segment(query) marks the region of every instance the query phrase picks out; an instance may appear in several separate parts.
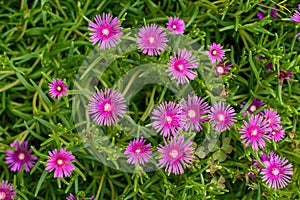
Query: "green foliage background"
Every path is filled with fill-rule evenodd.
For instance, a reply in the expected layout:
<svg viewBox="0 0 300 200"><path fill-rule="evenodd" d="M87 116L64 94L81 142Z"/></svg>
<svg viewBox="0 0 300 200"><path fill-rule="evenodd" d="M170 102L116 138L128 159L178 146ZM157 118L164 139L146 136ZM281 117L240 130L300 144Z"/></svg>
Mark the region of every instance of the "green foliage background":
<svg viewBox="0 0 300 200"><path fill-rule="evenodd" d="M300 25L289 19L298 5L296 0L277 2L273 1L245 0L194 1L174 0L151 1L115 0L94 1L88 0L66 0L2 1L0 3L0 111L0 178L11 182L16 186L19 199L65 199L69 192L90 196L94 195L99 199L300 199L299 189L300 179L298 168L300 163L299 144L299 103L300 99L299 74L300 49L299 40L294 37L300 30ZM109 168L100 163L87 153L76 131L71 114L71 95L58 101L50 98L48 94L48 83L52 77L65 79L69 88L73 87L75 76L83 60L94 47L88 39L88 19L93 21L94 15L107 12L119 17L124 28L128 29L141 27L146 23L156 23L164 27L169 16L180 16L186 23L185 33L207 49L212 42L222 44L226 50L226 56L235 65L228 75L222 77L226 85L228 102L240 113L244 111L239 108L241 103L245 101L248 106L255 96L265 102L265 107L272 107L279 112L286 134L285 139L278 143L269 144L267 148L287 158L294 165L294 173L291 184L287 188L277 191L269 189L258 179L248 179L247 174L253 155L249 148L244 149L240 141L238 132L239 124L235 125L233 130L222 135L223 146L211 148L212 154L202 159L196 159L192 167L180 176L166 175L162 170L141 175L124 173ZM39 159L30 174L10 172L4 160L5 150L10 148L9 144L17 139L26 140L34 147ZM76 170L70 178L56 180L51 173L47 174L44 170L48 151L59 147L67 147L76 157ZM118 70L108 70L102 80L108 87L122 75L134 66L119 59L115 64ZM274 4L278 8L278 18L267 17L261 21L257 19L256 14L264 6L270 9ZM292 81L279 86L278 74L281 69L294 72ZM145 96L144 102L159 102L159 95L152 97L153 87L145 87L139 96ZM207 94L200 78L191 83L199 94ZM226 160L219 162L217 154L212 153L217 151L225 152ZM265 71L264 66L271 62L275 69L272 73ZM108 133L118 141L121 136L115 133ZM161 94L165 88L158 86L156 93ZM257 60L258 55L266 57L268 60ZM167 92L164 98L168 99L172 94ZM141 106L137 105L135 109L142 110ZM138 117L142 116L143 112L138 112Z"/></svg>

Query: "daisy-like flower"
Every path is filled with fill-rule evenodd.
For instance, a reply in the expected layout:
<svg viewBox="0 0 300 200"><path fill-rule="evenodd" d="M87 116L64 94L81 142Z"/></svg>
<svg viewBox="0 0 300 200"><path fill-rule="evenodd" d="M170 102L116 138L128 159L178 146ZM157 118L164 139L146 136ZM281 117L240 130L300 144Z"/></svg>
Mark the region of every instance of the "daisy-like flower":
<svg viewBox="0 0 300 200"><path fill-rule="evenodd" d="M158 109L153 110L152 113L151 119L152 121L152 125L157 132L161 132L161 134L165 137L170 137L170 131L175 136L177 132L183 128L182 116L181 112L182 112L181 107L180 105L173 102L163 102L157 106Z"/></svg>
<svg viewBox="0 0 300 200"><path fill-rule="evenodd" d="M218 64L217 64L215 68L215 71L218 76L219 77L228 73L233 65L234 64L228 63L226 63L226 64L222 62Z"/></svg>
<svg viewBox="0 0 300 200"><path fill-rule="evenodd" d="M213 64L214 63L215 65L216 61L220 62L225 55L225 51L221 49L224 47L219 44L213 43L210 47L209 51L206 51L206 53L209 57Z"/></svg>
<svg viewBox="0 0 300 200"><path fill-rule="evenodd" d="M31 155L32 149L27 150L28 142L29 141L25 141L22 143L19 142L21 141L18 141L11 144L9 145L14 148L16 149L14 151L10 150L6 150L6 154L7 153L5 158L6 162L7 163L10 170L15 172L16 171L22 171L23 165L25 168L25 172L29 172L30 170L34 165L34 160L35 160L39 159L35 156Z"/></svg>
<svg viewBox="0 0 300 200"><path fill-rule="evenodd" d="M279 80L279 84L282 85L283 85L283 83L285 79L289 81L291 81L290 77L294 75L293 74L292 72L287 72L283 70L280 70L280 74L278 76Z"/></svg>
<svg viewBox="0 0 300 200"><path fill-rule="evenodd" d="M185 49L182 50L178 49L178 54L174 53L174 57L170 55L170 61L168 64L170 67L166 70L172 78L172 79L176 79L178 80L178 84L183 84L189 82L189 80L193 80L196 76L196 72L188 69L191 69L199 67L198 66L194 56L191 55L193 54Z"/></svg>
<svg viewBox="0 0 300 200"><path fill-rule="evenodd" d="M164 139L164 147L160 144L158 148L157 147L157 151L162 153L162 157L159 161L158 166L160 167L164 167L165 165L165 171L168 171L169 175L171 172L176 175L185 173L184 172L184 170L183 166L188 167L192 164L193 160L196 157L193 155L195 148L191 147L192 143L191 141L184 142L184 136L179 136L178 140L175 135L175 137L170 137L170 141L169 145Z"/></svg>
<svg viewBox="0 0 300 200"><path fill-rule="evenodd" d="M225 106L224 102L218 102L216 103L215 103L209 112L208 117L210 122L212 122L211 125L214 128L219 132L226 130L230 130L230 126L232 126L236 120L236 114L234 109L229 105Z"/></svg>
<svg viewBox="0 0 300 200"><path fill-rule="evenodd" d="M291 19L292 20L296 22L299 22L300 24L300 4L298 4L298 6L299 10L295 10L295 11L294 15L290 17Z"/></svg>
<svg viewBox="0 0 300 200"><path fill-rule="evenodd" d="M71 192L66 199L67 200L77 200L73 194ZM93 196L88 200L95 200L94 196ZM78 200L84 200L85 200L85 198L79 198Z"/></svg>
<svg viewBox="0 0 300 200"><path fill-rule="evenodd" d="M49 86L49 91L50 95L52 98L56 98L60 99L60 98L62 95L67 96L66 91L67 93L68 89L64 83L62 79L58 79L57 81L53 78L51 83L49 83L48 88Z"/></svg>
<svg viewBox="0 0 300 200"><path fill-rule="evenodd" d="M183 111L183 115L185 118L185 122L186 122L184 127L186 132L187 131L190 129L192 131L196 130L198 132L202 130L202 123L208 119L202 116L206 114L209 112L209 106L203 99L198 97L199 96L193 95L191 98L189 94L186 102L185 98L182 107Z"/></svg>
<svg viewBox="0 0 300 200"><path fill-rule="evenodd" d="M185 24L183 20L178 17L173 19L174 18L170 17L168 22L167 24L167 28L172 31L173 34L183 34L185 29Z"/></svg>
<svg viewBox="0 0 300 200"><path fill-rule="evenodd" d="M265 166L265 168L261 170L262 180L267 183L269 187L275 189L275 190L280 189L286 187L289 183L293 174L293 169L292 164L288 164L288 160L286 158L282 158L281 159L279 155L271 155L270 158L269 164Z"/></svg>
<svg viewBox="0 0 300 200"><path fill-rule="evenodd" d="M15 188L6 180L7 181L2 180L0 184L0 200L13 200L16 195Z"/></svg>
<svg viewBox="0 0 300 200"><path fill-rule="evenodd" d="M270 133L270 138L277 142L284 138L285 132L282 128L281 124L280 126L279 124L275 129L274 127Z"/></svg>
<svg viewBox="0 0 300 200"><path fill-rule="evenodd" d="M244 118L247 114L247 113L251 114L253 113L258 109L264 105L262 104L264 104L262 100L255 98L254 98L252 102L245 112L244 112L242 116L244 116ZM241 105L241 108L245 107L243 106L245 105Z"/></svg>
<svg viewBox="0 0 300 200"><path fill-rule="evenodd" d="M119 118L119 117L122 118L125 113L125 111L127 107L125 103L125 98L122 96L123 95L115 90L111 90L110 88L106 88L103 92L102 88L98 93L94 93L90 100L88 104L88 113L93 117L91 118L101 126L103 125L108 126L115 125Z"/></svg>
<svg viewBox="0 0 300 200"><path fill-rule="evenodd" d="M155 24L151 24L150 26L149 24L139 29L137 41L138 45L138 48L145 54L147 54L151 56L154 55L160 55L160 52L165 50L163 49L168 46L167 45L168 40L166 37L167 35L163 29Z"/></svg>
<svg viewBox="0 0 300 200"><path fill-rule="evenodd" d="M245 143L245 147L248 147L250 143L251 145L252 143L252 149L256 151L260 148L262 148L261 149L265 147L265 143L264 139L269 140L269 137L266 133L272 130L271 129L267 127L267 123L263 118L262 116L258 115L251 115L248 120L250 122L248 122L244 120L244 124L239 130L242 135L240 138L244 141L241 142Z"/></svg>
<svg viewBox="0 0 300 200"><path fill-rule="evenodd" d="M48 152L49 156L49 160L47 160L46 166L46 170L51 171L55 170L54 174L54 178L59 177L57 178L61 178L65 176L68 177L75 168L72 164L69 163L75 162L75 156L71 155L71 152L67 151L65 150L67 149L61 149L58 153L57 149L54 149L51 153L51 151Z"/></svg>
<svg viewBox="0 0 300 200"><path fill-rule="evenodd" d="M135 139L129 143L124 153L128 155L128 159L127 162L133 164L137 164L144 165L145 162L148 162L151 157L152 151L151 147L150 149L151 144L145 144L146 140L142 137L139 139Z"/></svg>
<svg viewBox="0 0 300 200"><path fill-rule="evenodd" d="M262 153L261 157L260 155L260 160L263 165L263 166L255 159L253 159L253 165L257 166L259 169L259 170L266 166L268 166L270 163L270 157L273 156L278 155L276 154L272 151L273 152L268 153L268 151L265 155L265 153Z"/></svg>
<svg viewBox="0 0 300 200"><path fill-rule="evenodd" d="M276 111L271 108L269 109L264 109L264 113L266 122L267 122L267 126L272 127L270 128L274 129L280 125L280 117L277 112L278 111Z"/></svg>
<svg viewBox="0 0 300 200"><path fill-rule="evenodd" d="M88 30L92 32L88 35L90 35L90 39L93 45L97 43L99 47L100 45L100 49L107 49L113 47L115 47L120 41L120 37L118 36L123 34L121 31L122 28L119 23L120 23L118 18L106 13L103 13L102 16L98 15L95 16L94 19L96 23L92 22L89 22L89 26Z"/></svg>

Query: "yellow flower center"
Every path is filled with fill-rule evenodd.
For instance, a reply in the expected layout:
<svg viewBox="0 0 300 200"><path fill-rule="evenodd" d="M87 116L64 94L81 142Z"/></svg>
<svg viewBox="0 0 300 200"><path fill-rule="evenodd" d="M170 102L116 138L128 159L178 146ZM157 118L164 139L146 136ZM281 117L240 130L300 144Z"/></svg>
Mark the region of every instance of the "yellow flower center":
<svg viewBox="0 0 300 200"><path fill-rule="evenodd" d="M139 149L138 147L135 151L135 153L140 153L141 151L140 147Z"/></svg>
<svg viewBox="0 0 300 200"><path fill-rule="evenodd" d="M178 27L176 25L172 25L172 29L176 30L175 29Z"/></svg>
<svg viewBox="0 0 300 200"><path fill-rule="evenodd" d="M255 109L257 109L255 105L251 105L253 106L250 106L250 111L253 112L257 110Z"/></svg>
<svg viewBox="0 0 300 200"><path fill-rule="evenodd" d="M217 50L213 50L212 53L212 55L217 55L218 51L217 53Z"/></svg>
<svg viewBox="0 0 300 200"><path fill-rule="evenodd" d="M63 89L62 88L61 86L57 86L56 90L59 92Z"/></svg>

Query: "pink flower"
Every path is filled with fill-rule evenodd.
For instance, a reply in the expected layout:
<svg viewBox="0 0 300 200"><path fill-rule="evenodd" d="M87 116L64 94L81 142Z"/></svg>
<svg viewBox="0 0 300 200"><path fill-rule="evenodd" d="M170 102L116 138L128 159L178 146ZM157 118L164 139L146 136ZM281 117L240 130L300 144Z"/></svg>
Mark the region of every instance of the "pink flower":
<svg viewBox="0 0 300 200"><path fill-rule="evenodd" d="M225 51L221 49L224 47L219 44L213 43L210 47L209 51L206 51L206 53L209 57L212 62L212 63L216 63L216 61L220 62L225 55Z"/></svg>
<svg viewBox="0 0 300 200"><path fill-rule="evenodd" d="M170 57L170 61L168 64L170 67L165 71L169 73L169 76L172 76L172 79L176 79L178 80L178 84L188 83L190 81L188 80L192 80L196 77L197 73L193 71L188 69L191 69L199 67L198 66L194 56L191 55L193 54L185 49L182 50L178 49L178 54L174 53L174 57L172 56Z"/></svg>
<svg viewBox="0 0 300 200"><path fill-rule="evenodd" d="M147 141L142 137L139 139L135 139L132 141L130 143L127 147L124 153L128 155L128 159L127 162L133 164L137 164L144 165L145 162L148 162L151 157L152 151L151 147L150 149L151 144L143 144Z"/></svg>
<svg viewBox="0 0 300 200"><path fill-rule="evenodd" d="M158 105L158 109L153 110L152 113L151 120L153 120L152 125L157 132L161 132L161 134L165 137L170 137L170 132L174 135L176 135L177 131L182 129L183 125L181 111L181 107L180 105L173 102L164 102Z"/></svg>
<svg viewBox="0 0 300 200"><path fill-rule="evenodd" d="M280 70L280 72L278 76L279 80L279 84L282 85L283 85L283 83L285 79L289 81L291 81L290 77L293 76L293 72L287 72L283 70Z"/></svg>
<svg viewBox="0 0 300 200"><path fill-rule="evenodd" d="M103 13L101 18L101 16L100 15L96 15L94 19L96 23L92 22L89 22L89 26L88 30L92 32L88 35L90 35L90 39L93 45L97 43L99 47L100 45L100 49L107 49L113 47L115 47L120 41L120 39L118 35L122 35L123 34L121 31L122 28L119 23L120 23L118 18L116 17L113 18L113 16L109 14Z"/></svg>
<svg viewBox="0 0 300 200"><path fill-rule="evenodd" d="M283 188L287 186L290 181L293 174L293 169L292 164L288 164L288 160L286 158L282 158L281 159L279 155L271 155L270 158L269 163L265 166L266 167L260 171L261 175L263 175L262 180L267 183L269 187L275 189L275 190Z"/></svg>
<svg viewBox="0 0 300 200"><path fill-rule="evenodd" d="M183 174L184 172L183 166L188 167L192 164L193 160L196 156L192 155L194 153L194 149L195 148L191 147L192 143L191 141L184 142L184 136L179 136L178 141L175 135L175 137L170 137L170 143L168 144L164 138L164 147L160 144L157 150L157 151L162 153L162 157L159 161L158 166L160 167L164 167L165 165L165 171L168 171L169 175L171 172L176 175L179 174Z"/></svg>
<svg viewBox="0 0 300 200"><path fill-rule="evenodd" d="M73 194L71 192L66 199L67 200L77 200ZM88 200L95 200L94 196L93 196ZM85 198L79 198L78 200L84 200L85 200Z"/></svg>
<svg viewBox="0 0 300 200"><path fill-rule="evenodd" d="M254 98L252 102L245 112L244 112L242 116L244 116L244 118L247 114L247 113L251 114L253 113L258 109L264 105L264 102L262 100L255 98ZM242 108L246 105L241 105L241 109Z"/></svg>
<svg viewBox="0 0 300 200"><path fill-rule="evenodd" d="M16 195L15 188L6 180L7 181L2 180L0 184L0 200L13 200Z"/></svg>
<svg viewBox="0 0 300 200"><path fill-rule="evenodd" d="M151 56L154 55L160 55L160 51L164 51L164 49L167 45L168 39L165 37L168 35L164 32L163 28L160 27L155 24L151 24L150 26L149 24L139 29L137 41L138 45L138 48L143 51L144 54L147 54Z"/></svg>
<svg viewBox="0 0 300 200"><path fill-rule="evenodd" d="M170 17L168 22L167 24L167 28L172 31L173 34L183 34L185 29L185 24L183 20L178 17L173 19L174 18Z"/></svg>
<svg viewBox="0 0 300 200"><path fill-rule="evenodd" d="M32 167L33 167L35 163L33 161L39 159L35 156L33 156L31 155L32 149L27 150L28 141L24 141L23 143L20 143L20 141L18 141L11 144L10 145L10 146L16 149L14 151L8 150L6 150L6 154L7 153L5 158L6 162L7 163L10 170L15 172L16 171L22 171L23 165L25 168L25 172L29 172Z"/></svg>
<svg viewBox="0 0 300 200"><path fill-rule="evenodd" d="M208 117L210 122L212 122L211 125L213 127L219 132L226 130L230 130L230 126L232 126L236 120L236 114L234 109L229 105L225 106L224 102L216 102L209 112Z"/></svg>
<svg viewBox="0 0 300 200"><path fill-rule="evenodd" d="M60 99L60 98L62 95L67 96L66 91L67 93L68 89L64 84L63 80L62 79L58 79L57 82L53 77L52 82L53 83L49 83L49 91L50 95L52 98L56 98Z"/></svg>
<svg viewBox="0 0 300 200"><path fill-rule="evenodd" d="M93 116L91 118L101 126L103 125L108 126L115 125L119 118L120 117L122 118L125 113L125 111L127 107L125 103L125 98L122 96L123 95L115 90L111 90L107 87L103 92L102 88L98 93L94 93L90 100L89 104L88 105L88 113Z"/></svg>
<svg viewBox="0 0 300 200"><path fill-rule="evenodd" d="M299 10L296 10L295 11L294 15L290 17L291 19L292 20L296 22L300 23L300 11L299 12L300 9L300 7L299 7ZM298 7L299 5L300 5L299 3Z"/></svg>
<svg viewBox="0 0 300 200"><path fill-rule="evenodd" d="M208 120L207 118L203 116L209 112L209 106L203 99L198 97L199 96L193 95L191 98L189 94L186 102L185 98L182 106L183 110L183 115L185 118L185 122L186 122L184 127L186 132L187 131L190 129L192 131L196 130L198 132L202 130L202 126L201 125L204 121Z"/></svg>
<svg viewBox="0 0 300 200"><path fill-rule="evenodd" d="M226 63L226 64L222 62L218 64L217 64L215 68L215 71L218 76L219 77L228 73L233 65L234 64L228 63Z"/></svg>
<svg viewBox="0 0 300 200"><path fill-rule="evenodd" d="M277 127L273 128L271 132L270 133L270 138L277 142L284 138L285 132L282 128L282 126L281 125L277 125Z"/></svg>
<svg viewBox="0 0 300 200"><path fill-rule="evenodd" d="M280 125L280 117L277 112L278 111L276 111L271 108L269 109L264 109L264 113L266 122L267 122L267 126L268 126L274 129Z"/></svg>
<svg viewBox="0 0 300 200"><path fill-rule="evenodd" d="M58 153L56 148L51 152L52 151L47 152L49 153L49 160L47 160L46 166L46 170L50 171L50 172L54 170L55 168L54 177L54 178L58 177L59 178L66 176L68 177L75 168L72 164L69 163L74 162L75 162L75 156L71 155L71 152L67 151L65 150L67 149L61 149Z"/></svg>
<svg viewBox="0 0 300 200"><path fill-rule="evenodd" d="M244 124L239 130L239 132L243 135L240 137L243 141L241 142L245 143L245 147L248 147L249 144L252 144L252 149L256 151L260 148L264 148L265 147L265 143L264 139L269 140L269 136L265 134L270 131L271 131L271 128L267 128L267 123L263 118L262 116L258 115L251 115L248 120L250 122L248 122L244 120Z"/></svg>

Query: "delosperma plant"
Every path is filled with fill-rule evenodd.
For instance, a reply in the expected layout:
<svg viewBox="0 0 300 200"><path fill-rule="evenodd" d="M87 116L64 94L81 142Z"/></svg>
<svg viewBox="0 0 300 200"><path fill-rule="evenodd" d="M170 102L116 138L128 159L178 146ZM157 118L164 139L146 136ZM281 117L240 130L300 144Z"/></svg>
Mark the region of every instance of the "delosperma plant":
<svg viewBox="0 0 300 200"><path fill-rule="evenodd" d="M300 6L296 1L285 1L278 3L271 1L141 1L109 1L93 2L89 0L75 2L67 0L63 1L31 2L23 1L17 6L10 2L6 3L0 2L0 39L0 78L1 110L2 117L0 125L0 178L0 200L22 199L176 199L300 199L299 189L300 177L298 170L299 162L299 114L300 92L299 88Z"/></svg>

